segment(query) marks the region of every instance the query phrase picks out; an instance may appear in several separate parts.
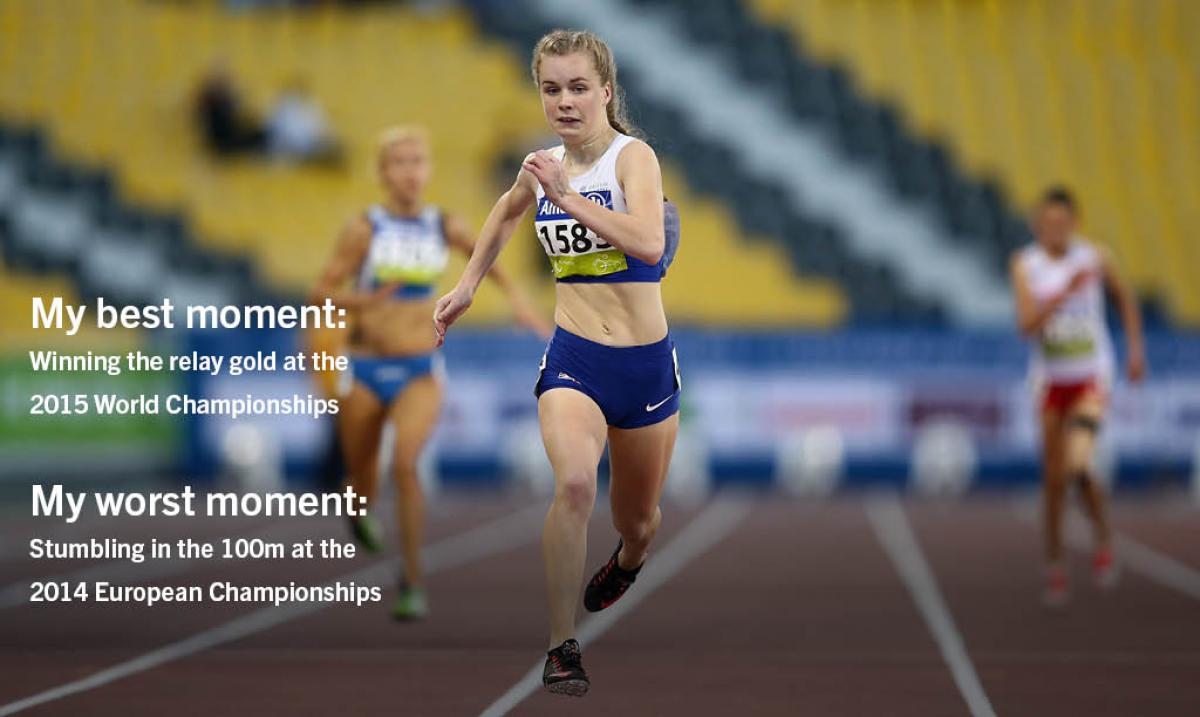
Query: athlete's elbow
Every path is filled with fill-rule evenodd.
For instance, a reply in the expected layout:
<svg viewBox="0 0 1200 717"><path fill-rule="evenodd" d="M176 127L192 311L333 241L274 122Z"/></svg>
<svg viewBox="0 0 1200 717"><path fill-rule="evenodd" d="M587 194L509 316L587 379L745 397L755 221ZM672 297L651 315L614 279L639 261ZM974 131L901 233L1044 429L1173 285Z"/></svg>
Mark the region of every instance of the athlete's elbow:
<svg viewBox="0 0 1200 717"><path fill-rule="evenodd" d="M656 264L661 260L663 253L661 249L654 251L646 251L634 256L644 263L652 265Z"/></svg>
<svg viewBox="0 0 1200 717"><path fill-rule="evenodd" d="M634 254L636 258L648 264L656 264L662 259L665 249L665 240L661 237L652 237L639 248L638 252Z"/></svg>

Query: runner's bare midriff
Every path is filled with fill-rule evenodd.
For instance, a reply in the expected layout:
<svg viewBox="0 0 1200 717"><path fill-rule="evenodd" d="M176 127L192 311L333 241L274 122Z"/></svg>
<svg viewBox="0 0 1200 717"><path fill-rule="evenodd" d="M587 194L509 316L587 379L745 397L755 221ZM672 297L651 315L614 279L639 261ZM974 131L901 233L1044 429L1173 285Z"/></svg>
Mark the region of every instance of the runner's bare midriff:
<svg viewBox="0 0 1200 717"><path fill-rule="evenodd" d="M354 328L350 344L351 352L371 356L413 356L432 352L435 347L435 335L429 320L434 308L434 301L430 299L402 301L391 300L361 309L353 319Z"/></svg>
<svg viewBox="0 0 1200 717"><path fill-rule="evenodd" d="M663 339L668 330L659 284L648 282L629 282L625 283L558 283L556 287L556 323L565 330L594 342L612 346L635 346L655 343Z"/></svg>

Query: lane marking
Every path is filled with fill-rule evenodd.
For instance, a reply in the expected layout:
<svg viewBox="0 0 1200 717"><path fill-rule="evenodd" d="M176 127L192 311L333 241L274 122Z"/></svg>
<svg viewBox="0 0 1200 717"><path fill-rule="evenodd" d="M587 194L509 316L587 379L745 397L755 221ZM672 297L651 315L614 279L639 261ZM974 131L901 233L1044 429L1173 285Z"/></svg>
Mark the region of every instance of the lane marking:
<svg viewBox="0 0 1200 717"><path fill-rule="evenodd" d="M1 706L0 717L9 715L105 685L226 643L231 642L320 611L335 604L309 602L265 607L90 675ZM430 544L423 549L426 574L432 574L452 569L488 556L508 551L535 541L545 512L545 506L537 505L507 515L464 532ZM337 581L352 581L367 584L386 584L393 579L397 561L384 560L326 582L330 585Z"/></svg>
<svg viewBox="0 0 1200 717"><path fill-rule="evenodd" d="M728 536L750 512L751 504L743 500L715 499L647 563L635 587L617 603L603 611L590 616L579 625L576 637L583 648L598 639L622 618L685 568L688 564L708 551ZM481 717L501 717L517 706L542 686L541 682L544 658L539 658L520 680L481 712Z"/></svg>
<svg viewBox="0 0 1200 717"><path fill-rule="evenodd" d="M865 501L865 510L878 540L908 589L939 649L965 702L974 717L995 717L995 712L982 686L948 606L941 593L934 575L921 549L898 498L878 496Z"/></svg>
<svg viewBox="0 0 1200 717"><path fill-rule="evenodd" d="M1118 533L1115 537L1114 547L1118 556L1118 567L1124 565L1161 584L1200 600L1200 571L1137 541L1127 535Z"/></svg>

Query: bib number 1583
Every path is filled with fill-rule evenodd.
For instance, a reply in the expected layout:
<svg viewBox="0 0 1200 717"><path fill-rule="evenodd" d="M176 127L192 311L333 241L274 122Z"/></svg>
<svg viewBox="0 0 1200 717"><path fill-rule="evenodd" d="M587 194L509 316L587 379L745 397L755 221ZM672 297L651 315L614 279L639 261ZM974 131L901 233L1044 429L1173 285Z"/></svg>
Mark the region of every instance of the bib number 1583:
<svg viewBox="0 0 1200 717"><path fill-rule="evenodd" d="M587 227L577 222L564 222L555 224L551 233L551 227L544 224L538 227L538 233L540 238L545 245L548 254L553 255L576 254L586 254L593 251L611 248L611 245L598 238L593 239Z"/></svg>

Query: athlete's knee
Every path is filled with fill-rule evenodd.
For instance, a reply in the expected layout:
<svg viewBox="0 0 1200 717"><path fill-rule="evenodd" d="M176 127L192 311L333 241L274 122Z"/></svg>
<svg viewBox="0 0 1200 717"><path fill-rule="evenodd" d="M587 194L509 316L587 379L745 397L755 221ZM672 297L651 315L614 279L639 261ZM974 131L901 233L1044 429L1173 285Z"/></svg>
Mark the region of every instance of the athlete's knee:
<svg viewBox="0 0 1200 717"><path fill-rule="evenodd" d="M1094 443L1089 435L1081 435L1075 440L1070 442L1064 462L1064 472L1067 482L1072 482L1080 476L1088 471L1091 465Z"/></svg>
<svg viewBox="0 0 1200 717"><path fill-rule="evenodd" d="M572 470L559 477L556 485L555 502L574 513L583 514L590 514L593 507L596 495L596 478L594 473L584 470Z"/></svg>
<svg viewBox="0 0 1200 717"><path fill-rule="evenodd" d="M1057 460L1052 464L1045 467L1042 472L1042 480L1043 490L1050 491L1063 488L1067 480L1067 472L1064 460Z"/></svg>
<svg viewBox="0 0 1200 717"><path fill-rule="evenodd" d="M1043 482L1043 497L1046 502L1055 503L1063 500L1066 494L1068 481L1065 473L1061 472L1056 472L1055 474L1046 476Z"/></svg>
<svg viewBox="0 0 1200 717"><path fill-rule="evenodd" d="M1073 486L1084 482L1088 477L1090 473L1091 458L1090 454L1086 456L1082 455L1068 462L1064 482L1065 486Z"/></svg>
<svg viewBox="0 0 1200 717"><path fill-rule="evenodd" d="M1080 431L1094 437L1099 433L1102 426L1102 419L1100 415L1082 412L1071 415L1067 421L1067 429L1072 432Z"/></svg>
<svg viewBox="0 0 1200 717"><path fill-rule="evenodd" d="M415 465L401 464L394 464L392 471L393 480L398 491L403 495L419 492L421 488L417 469Z"/></svg>
<svg viewBox="0 0 1200 717"><path fill-rule="evenodd" d="M418 468L420 453L418 450L410 450L397 447L393 454L392 461L392 471L397 480L415 478Z"/></svg>

